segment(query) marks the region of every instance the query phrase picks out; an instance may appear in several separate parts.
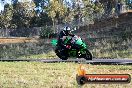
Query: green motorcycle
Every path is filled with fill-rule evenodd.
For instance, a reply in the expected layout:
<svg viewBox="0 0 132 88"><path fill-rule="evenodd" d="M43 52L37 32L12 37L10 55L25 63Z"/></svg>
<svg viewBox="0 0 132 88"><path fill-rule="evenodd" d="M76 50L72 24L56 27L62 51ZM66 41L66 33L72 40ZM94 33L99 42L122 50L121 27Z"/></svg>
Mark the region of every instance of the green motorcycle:
<svg viewBox="0 0 132 88"><path fill-rule="evenodd" d="M68 46L71 46L70 48L68 47L68 49L63 49L59 46L57 46L57 42L59 42L57 40L53 40L51 41L52 45L56 46L55 51L56 55L61 59L63 60L67 60L69 57L84 58L87 60L92 60L92 55L87 48L87 46L83 40L79 37L75 35L74 37L68 37L70 36L66 37L65 41L64 39L64 44Z"/></svg>

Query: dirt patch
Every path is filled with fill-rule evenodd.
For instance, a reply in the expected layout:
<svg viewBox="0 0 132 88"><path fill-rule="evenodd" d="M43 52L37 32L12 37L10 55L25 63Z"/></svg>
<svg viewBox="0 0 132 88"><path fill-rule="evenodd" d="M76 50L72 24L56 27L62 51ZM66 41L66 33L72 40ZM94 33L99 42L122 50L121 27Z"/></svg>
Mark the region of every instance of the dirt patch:
<svg viewBox="0 0 132 88"><path fill-rule="evenodd" d="M24 38L18 37L20 38L0 38L0 44L15 43L21 43L34 42L38 42L38 39L34 38Z"/></svg>

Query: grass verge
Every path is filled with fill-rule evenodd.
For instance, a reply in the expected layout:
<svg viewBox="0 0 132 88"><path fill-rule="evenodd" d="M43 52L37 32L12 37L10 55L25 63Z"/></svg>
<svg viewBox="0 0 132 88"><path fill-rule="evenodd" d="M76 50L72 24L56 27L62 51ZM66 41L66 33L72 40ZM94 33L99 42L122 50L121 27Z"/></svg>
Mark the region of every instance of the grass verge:
<svg viewBox="0 0 132 88"><path fill-rule="evenodd" d="M73 63L50 63L32 62L0 62L0 87L3 88L78 88L76 81L77 68L79 67L79 64ZM130 74L132 77L132 67L128 65L95 65L85 64L83 65L86 69L87 73L92 74ZM132 82L128 84L86 84L81 88L107 88L105 87L112 88L129 88L132 86Z"/></svg>
<svg viewBox="0 0 132 88"><path fill-rule="evenodd" d="M95 50L91 51L92 53L93 51L93 56L100 58L103 57L118 58L122 58L126 59L124 58L132 59L132 49L128 50L122 50L108 51L103 52L99 49L96 49L96 53Z"/></svg>

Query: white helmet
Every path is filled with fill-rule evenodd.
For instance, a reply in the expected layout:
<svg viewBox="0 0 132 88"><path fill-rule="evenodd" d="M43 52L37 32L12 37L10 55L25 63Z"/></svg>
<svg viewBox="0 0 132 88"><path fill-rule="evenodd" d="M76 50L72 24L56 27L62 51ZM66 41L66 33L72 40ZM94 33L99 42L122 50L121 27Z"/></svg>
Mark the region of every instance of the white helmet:
<svg viewBox="0 0 132 88"><path fill-rule="evenodd" d="M70 31L71 30L70 27L66 26L66 28L65 26L63 30L66 31Z"/></svg>

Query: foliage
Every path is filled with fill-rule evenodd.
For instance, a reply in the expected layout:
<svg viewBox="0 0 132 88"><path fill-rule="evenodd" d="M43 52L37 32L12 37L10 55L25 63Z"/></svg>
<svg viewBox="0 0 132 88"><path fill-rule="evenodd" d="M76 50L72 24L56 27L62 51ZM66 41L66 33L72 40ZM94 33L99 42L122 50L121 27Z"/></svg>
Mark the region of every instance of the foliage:
<svg viewBox="0 0 132 88"><path fill-rule="evenodd" d="M40 33L40 38L51 38L52 36L52 38L57 36L56 32L55 34L53 28L46 26L44 27L42 27Z"/></svg>
<svg viewBox="0 0 132 88"><path fill-rule="evenodd" d="M1 28L7 28L11 27L11 22L13 14L13 6L8 4L7 3L4 7L4 11L0 14L0 24Z"/></svg>
<svg viewBox="0 0 132 88"><path fill-rule="evenodd" d="M62 0L34 0L29 2L28 0L24 0L23 2L18 2L18 0L12 0L13 4L11 5L5 5L5 9L3 14L2 12L0 15L1 22L0 24L1 28L4 28L5 26L11 28L31 27L38 26L36 27L41 27L47 25L53 25L54 31L55 33L55 28L54 28L56 24L65 23L69 23L73 21L83 20L83 22L87 24L88 23L96 18L101 18L105 12L107 12L108 9L104 9L108 6L106 5L109 1L107 2L103 0L99 1L93 2L90 0L82 0L82 2L78 2L78 0L72 1L72 6L70 7L66 6L68 5L63 3L66 1ZM116 3L115 1L111 1L112 7L112 8L116 8L114 7ZM124 0L119 0L124 3L126 1ZM7 13L8 15L8 17L7 17ZM6 17L3 16L5 15ZM13 9L12 7L13 5ZM2 23L3 22L5 23Z"/></svg>
<svg viewBox="0 0 132 88"><path fill-rule="evenodd" d="M62 3L66 1L64 0L33 0L29 2L28 0L23 0L23 2L18 2L18 0L10 0L14 3L12 4L6 4L4 7L4 11L0 13L0 28L6 29L7 28L23 28L38 27L42 27L48 25L53 26L53 30L56 34L55 25L62 24L72 24L77 26L81 26L75 23L85 23L85 25L87 25L91 22L94 23L92 22L96 19L102 19L106 13L108 9L108 7L107 5L109 1L111 1L112 8L115 8L116 4L118 3L113 0L109 0L107 2L104 0L96 0L96 2L92 2L91 0L81 0L83 1L78 3L77 4L78 0L73 0L70 2L75 3L70 7L69 8L66 4ZM124 0L118 0L124 3L126 1ZM106 8L107 6L107 10Z"/></svg>
<svg viewBox="0 0 132 88"><path fill-rule="evenodd" d="M28 3L30 2L19 2L15 4L14 3L13 8L14 8L13 17L12 23L16 25L18 29L19 28L26 27L30 27L30 23L31 19L35 16L35 11L34 10L35 6L34 2Z"/></svg>
<svg viewBox="0 0 132 88"><path fill-rule="evenodd" d="M50 0L33 0L34 4L35 2L36 7L39 7L44 8L45 7L47 3L49 3Z"/></svg>
<svg viewBox="0 0 132 88"><path fill-rule="evenodd" d="M55 18L59 18L63 16L64 16L64 15L66 11L66 9L64 5L62 4L60 4L62 3L58 1L60 0L52 0L51 2L50 0L49 6L47 8L48 15L52 18L53 21Z"/></svg>
<svg viewBox="0 0 132 88"><path fill-rule="evenodd" d="M131 35L132 37L132 32L128 31L123 31L125 32L121 32L120 34L123 40L127 41L127 39L132 39Z"/></svg>
<svg viewBox="0 0 132 88"><path fill-rule="evenodd" d="M63 3L58 1L60 0L51 0L49 3L49 4L46 9L47 12L49 17L51 17L52 21L53 21L53 25L54 33L56 32L55 28L55 24L58 24L56 23L60 20L59 19L63 18L66 11L66 7L62 4Z"/></svg>
<svg viewBox="0 0 132 88"><path fill-rule="evenodd" d="M32 26L33 27L39 27L47 25L50 26L52 24L52 20L49 16L48 18L48 14L45 12L46 13L42 12L38 15L40 16L37 16L37 15L32 18L34 19L31 19L30 23Z"/></svg>

